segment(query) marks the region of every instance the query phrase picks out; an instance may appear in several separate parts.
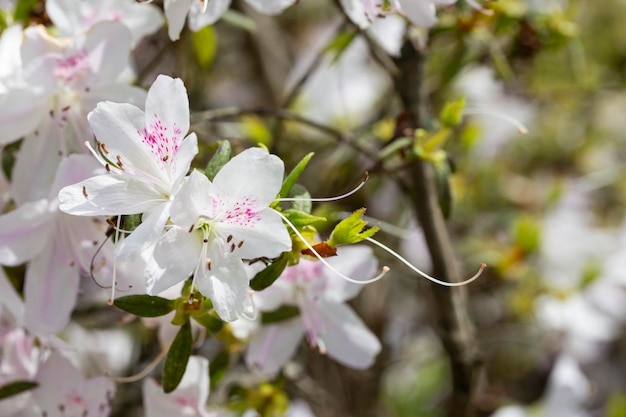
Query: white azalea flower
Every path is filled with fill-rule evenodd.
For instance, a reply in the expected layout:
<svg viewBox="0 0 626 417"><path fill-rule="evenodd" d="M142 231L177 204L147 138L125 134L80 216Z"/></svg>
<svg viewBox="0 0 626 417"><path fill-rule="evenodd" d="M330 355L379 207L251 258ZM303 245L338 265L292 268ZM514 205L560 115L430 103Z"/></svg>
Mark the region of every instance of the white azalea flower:
<svg viewBox="0 0 626 417"><path fill-rule="evenodd" d="M215 23L228 9L232 0L164 0L164 7L165 13L168 24L168 32L170 39L174 41L179 39L185 20L188 15L189 26L192 31L197 31L206 26ZM297 0L246 0L250 5L260 12L271 15L275 15L280 13L286 8L294 4Z"/></svg>
<svg viewBox="0 0 626 417"><path fill-rule="evenodd" d="M265 290L254 295L258 308L265 311L272 311L282 305L298 306L300 317L262 327L251 339L246 356L248 366L266 375L272 375L278 372L295 352L304 334L312 347L317 347L322 352L346 366L361 369L371 366L382 346L374 334L369 331L360 319L345 302L358 294L362 286L348 282L338 276L320 262L300 260L299 264L288 268L274 284ZM338 270L347 275L369 277L377 269L377 262L370 248L363 246L340 247L337 257L329 258L328 262Z"/></svg>
<svg viewBox="0 0 626 417"><path fill-rule="evenodd" d="M83 141L91 139L93 135L86 121L86 115L98 102L106 99L120 101L136 102L145 98L145 92L137 87L130 86L127 79L120 78L129 68L130 34L124 26L113 22L104 22L95 26L86 35L75 38L54 38L41 26L31 27L24 30L20 55L9 52L10 62L2 63L13 69L4 81L4 87L0 89L0 121L4 127L0 132L0 145L10 143L24 136L20 154L13 169L13 196L18 205L45 196L60 160L69 153L85 151ZM37 171L31 168L37 166Z"/></svg>
<svg viewBox="0 0 626 417"><path fill-rule="evenodd" d="M83 216L110 215L126 215L144 213L143 222L118 248L118 253L129 257L153 245L157 240L168 218L171 202L190 166L192 160L197 151L197 136L193 133L184 138L189 129L189 106L186 91L181 80L160 75L149 90L144 112L131 104L106 102L98 104L97 108L89 114L89 122L97 138L97 156L108 172L62 189L59 194L60 209L66 213Z"/></svg>
<svg viewBox="0 0 626 417"><path fill-rule="evenodd" d="M97 23L103 21L116 21L121 23L130 30L132 37L132 43L133 49L142 38L155 32L164 24L164 19L162 14L156 6L138 4L133 0L47 0L46 5L46 11L61 36L67 36L72 37L85 33Z"/></svg>
<svg viewBox="0 0 626 417"><path fill-rule="evenodd" d="M150 294L156 294L181 281L193 274L195 283L201 293L211 299L217 313L226 321L235 321L244 310L249 280L242 259L251 259L261 257L275 257L291 249L291 240L279 214L269 207L279 193L282 183L284 168L283 162L277 157L260 148L250 148L234 157L220 169L213 182L197 171L193 171L172 204L170 215L172 224L158 242L146 270L147 287Z"/></svg>
<svg viewBox="0 0 626 417"><path fill-rule="evenodd" d="M370 23L376 19L391 14L399 14L406 17L410 22L418 26L425 27L431 27L437 22L435 5L447 5L454 4L457 0L341 0L344 11L353 22L362 28L368 27Z"/></svg>
<svg viewBox="0 0 626 417"><path fill-rule="evenodd" d="M60 331L68 322L76 301L80 276L88 274L92 267L92 258L104 236L104 228L92 219L70 216L58 211L57 191L65 185L97 173L101 168L90 156L74 154L60 164L48 197L27 203L8 213L0 216L0 264L14 266L29 261L26 271L24 292L25 296L25 325L31 332L47 335ZM101 266L101 262L106 263L106 259L102 258L93 265Z"/></svg>
<svg viewBox="0 0 626 417"><path fill-rule="evenodd" d="M146 417L166 417L177 416L210 417L217 417L217 415L208 411L206 404L209 392L209 361L203 357L195 356L190 356L184 375L179 385L173 392L166 394L153 378L147 378L143 384L143 397Z"/></svg>

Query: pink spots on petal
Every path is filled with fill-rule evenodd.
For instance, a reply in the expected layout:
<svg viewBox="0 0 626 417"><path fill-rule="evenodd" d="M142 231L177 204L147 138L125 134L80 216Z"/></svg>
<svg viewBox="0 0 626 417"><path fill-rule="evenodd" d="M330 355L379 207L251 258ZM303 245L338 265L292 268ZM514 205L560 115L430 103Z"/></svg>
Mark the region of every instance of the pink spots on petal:
<svg viewBox="0 0 626 417"><path fill-rule="evenodd" d="M244 198L233 203L229 208L224 211L225 217L223 221L228 224L233 225L240 226L253 227L257 222L261 221L261 217L259 213L259 207L256 199L249 197L244 197Z"/></svg>
<svg viewBox="0 0 626 417"><path fill-rule="evenodd" d="M85 49L81 49L74 54L57 60L56 62L56 66L53 71L56 78L66 83L70 83L77 78L81 78L90 71L90 68L87 51Z"/></svg>
<svg viewBox="0 0 626 417"><path fill-rule="evenodd" d="M166 126L155 113L153 116L153 122L147 124L143 131L137 133L142 137L142 141L149 147L151 152L158 160L165 170L167 166L175 172L174 160L175 154L179 147L182 140L183 132L175 123L171 126Z"/></svg>

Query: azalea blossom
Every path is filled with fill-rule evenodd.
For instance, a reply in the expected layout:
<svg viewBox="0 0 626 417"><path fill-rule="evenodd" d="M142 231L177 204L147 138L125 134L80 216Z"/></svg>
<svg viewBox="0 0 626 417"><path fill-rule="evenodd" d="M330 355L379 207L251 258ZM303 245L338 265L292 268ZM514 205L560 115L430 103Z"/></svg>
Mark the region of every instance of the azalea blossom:
<svg viewBox="0 0 626 417"><path fill-rule="evenodd" d="M46 0L46 11L61 36L72 37L85 33L97 23L103 21L113 21L120 22L131 31L133 49L143 37L156 32L164 23L163 15L155 5L142 5L132 0Z"/></svg>
<svg viewBox="0 0 626 417"><path fill-rule="evenodd" d="M96 173L102 168L89 156L76 154L67 158L60 164L48 197L23 204L16 209L0 216L0 264L14 266L29 261L26 270L24 293L25 297L25 325L30 331L45 335L60 331L67 323L76 302L79 278L92 270L92 259L104 236L103 222L99 223L93 219L83 218L66 215L58 210L57 193L63 186ZM99 257L94 265L96 270L106 264L106 258Z"/></svg>
<svg viewBox="0 0 626 417"><path fill-rule="evenodd" d="M108 172L62 189L59 194L60 209L66 213L83 216L144 214L142 224L117 247L118 253L130 257L155 244L168 219L171 202L190 166L192 160L198 150L195 132L185 137L189 129L189 105L186 91L181 80L160 75L149 90L144 112L131 104L106 102L98 104L95 110L89 114L89 122L97 138L96 157Z"/></svg>
<svg viewBox="0 0 626 417"><path fill-rule="evenodd" d="M322 352L346 366L361 369L371 366L382 346L376 337L345 302L358 294L363 286L348 282L339 277L320 262L310 261L302 259L297 265L287 268L273 285L261 292L254 294L254 300L261 311L273 311L283 305L298 307L300 316L295 318L264 326L251 338L246 357L247 366L266 375L274 375L292 357L304 335L311 346L316 347ZM329 258L328 262L336 269L347 275L369 277L377 269L377 262L373 255L371 248L364 246L339 247L337 257Z"/></svg>
<svg viewBox="0 0 626 417"><path fill-rule="evenodd" d="M168 24L168 32L170 39L174 41L179 39L182 30L187 16L191 31L197 31L206 26L215 23L228 9L232 0L165 0L164 5L165 14ZM246 2L260 12L271 15L276 15L282 12L286 8L294 4L297 0L246 0Z"/></svg>
<svg viewBox="0 0 626 417"><path fill-rule="evenodd" d="M203 295L210 298L218 315L226 321L236 320L245 308L249 280L242 260L263 257L273 258L291 249L291 240L279 214L269 207L279 193L282 183L284 168L283 162L277 157L260 148L250 148L234 157L219 170L212 183L204 174L194 170L187 179L172 204L170 215L172 224L159 240L146 269L147 288L150 294L156 294L181 281L193 274L195 284Z"/></svg>
<svg viewBox="0 0 626 417"><path fill-rule="evenodd" d="M178 416L201 417L217 417L217 415L208 411L206 404L209 392L209 361L205 358L197 356L190 356L184 375L179 385L173 392L166 394L153 378L147 378L143 384L143 398L146 417L165 417Z"/></svg>
<svg viewBox="0 0 626 417"><path fill-rule="evenodd" d="M141 101L146 94L143 90L129 85L129 80L123 76L129 69L130 33L124 26L113 22L104 22L95 26L86 35L73 38L55 38L42 26L25 28L19 56L13 52L8 53L10 60L2 64L12 69L10 74L4 74L4 87L0 88L0 121L3 126L0 136L0 144L6 144L24 137L20 154L13 168L13 197L18 204L46 196L55 171L62 157L74 152L85 152L83 142L94 137L86 121L86 115L98 102L106 99L133 102ZM8 51L15 51L14 45Z"/></svg>
<svg viewBox="0 0 626 417"><path fill-rule="evenodd" d="M341 0L344 11L353 22L362 28L367 27L375 19L391 14L399 14L406 17L410 22L418 26L425 27L431 27L437 22L435 5L449 5L454 4L457 0Z"/></svg>

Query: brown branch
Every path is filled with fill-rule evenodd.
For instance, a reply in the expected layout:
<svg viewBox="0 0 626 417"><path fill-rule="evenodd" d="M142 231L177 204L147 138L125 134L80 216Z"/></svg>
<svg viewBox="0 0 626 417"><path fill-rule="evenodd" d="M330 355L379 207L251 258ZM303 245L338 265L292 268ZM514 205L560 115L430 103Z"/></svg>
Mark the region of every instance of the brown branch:
<svg viewBox="0 0 626 417"><path fill-rule="evenodd" d="M447 417L472 417L475 413L474 399L481 366L481 361L477 346L474 327L467 310L467 296L464 288L449 288L431 284L438 333L449 358L452 375L452 388L446 413ZM433 167L427 161L417 160L409 168L407 177L400 181L400 185L413 204L413 210L423 229L432 261L434 275L440 279L450 282L460 282L460 277L452 245L438 201L438 193L434 177ZM426 103L423 92L426 54L407 39L402 49L401 57L395 60L399 71L398 75L395 79L395 86L406 113L403 129L414 129L423 126Z"/></svg>

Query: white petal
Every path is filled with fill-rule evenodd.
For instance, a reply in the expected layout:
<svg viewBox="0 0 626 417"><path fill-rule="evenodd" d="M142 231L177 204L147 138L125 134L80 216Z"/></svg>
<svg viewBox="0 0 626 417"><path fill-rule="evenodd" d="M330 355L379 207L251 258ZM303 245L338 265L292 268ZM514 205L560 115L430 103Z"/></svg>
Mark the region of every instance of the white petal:
<svg viewBox="0 0 626 417"><path fill-rule="evenodd" d="M97 175L104 173L104 168L91 155L81 154L72 154L61 161L55 174L53 182L50 188L49 198L51 201L56 199L60 190L64 187Z"/></svg>
<svg viewBox="0 0 626 417"><path fill-rule="evenodd" d="M69 214L90 216L101 215L136 214L144 212L161 204L166 200L161 191L156 189L152 184L114 174L103 174L63 188L59 193L60 210Z"/></svg>
<svg viewBox="0 0 626 417"><path fill-rule="evenodd" d="M517 406L505 406L507 407L502 407L497 410L491 417L529 417L523 407Z"/></svg>
<svg viewBox="0 0 626 417"><path fill-rule="evenodd" d="M148 248L154 247L161 235L164 227L168 220L171 203L168 201L165 201L153 208L142 216L142 223L128 236L117 246L115 251L117 256L122 260L129 261L139 256L145 251L152 251Z"/></svg>
<svg viewBox="0 0 626 417"><path fill-rule="evenodd" d="M206 176L195 169L185 180L181 188L172 203L171 214L171 218L173 223L181 227L191 227L197 222L199 217L203 215L208 216L213 213L212 202L210 195L213 189L213 186Z"/></svg>
<svg viewBox="0 0 626 417"><path fill-rule="evenodd" d="M413 24L423 27L430 27L436 24L437 20L435 7L431 1L417 0L397 0L399 3L403 13Z"/></svg>
<svg viewBox="0 0 626 417"><path fill-rule="evenodd" d="M346 14L350 19L353 22L363 29L369 26L371 22L367 18L365 9L363 4L363 0L339 0Z"/></svg>
<svg viewBox="0 0 626 417"><path fill-rule="evenodd" d="M283 10L292 5L297 1L295 0L245 0L258 11L265 14L271 15L275 15L280 14Z"/></svg>
<svg viewBox="0 0 626 417"><path fill-rule="evenodd" d="M168 34L171 40L174 41L178 40L183 27L192 2L197 0L165 0L164 7L165 14L168 26Z"/></svg>
<svg viewBox="0 0 626 417"><path fill-rule="evenodd" d="M284 170L284 164L277 156L269 154L266 150L259 148L249 148L234 157L225 165L221 169L215 177L213 183L223 198L227 198L233 203L246 198L255 199L257 207L266 207L276 198L282 185Z"/></svg>
<svg viewBox="0 0 626 417"><path fill-rule="evenodd" d="M191 275L198 264L202 246L202 239L201 232L196 230L189 233L187 229L174 226L159 239L154 250L152 259L149 260L146 269L146 286L149 294L157 294L186 279Z"/></svg>
<svg viewBox="0 0 626 417"><path fill-rule="evenodd" d="M31 332L43 335L48 335L61 331L67 324L75 305L78 291L79 271L77 265L71 266L64 253L70 248L63 247L57 242L46 247L28 266L26 274L25 292L25 325Z"/></svg>
<svg viewBox="0 0 626 417"><path fill-rule="evenodd" d="M124 1L120 2L116 2L116 7L119 13L121 22L131 30L132 38L132 47L134 48L143 37L154 33L160 29L164 23L164 18L159 8L153 5L143 4L138 4L134 2L129 2Z"/></svg>
<svg viewBox="0 0 626 417"><path fill-rule="evenodd" d="M0 264L14 266L36 257L49 242L53 227L55 216L48 211L48 201L44 199L33 202L27 203L8 213L0 216Z"/></svg>
<svg viewBox="0 0 626 417"><path fill-rule="evenodd" d="M205 0L208 1L207 7L204 13L201 12L202 6L199 1L194 1L191 6L191 10L189 16L189 26L192 31L197 31L206 26L214 23L221 18L223 14L227 11L231 3L231 0Z"/></svg>
<svg viewBox="0 0 626 417"><path fill-rule="evenodd" d="M47 13L61 35L67 35L71 36L81 33L83 20L80 11L82 7L73 0L48 0L45 5Z"/></svg>
<svg viewBox="0 0 626 417"><path fill-rule="evenodd" d="M16 89L0 95L0 123L3 127L0 130L0 145L8 144L33 131L40 125L42 121L47 115L46 96L29 89Z"/></svg>
<svg viewBox="0 0 626 417"><path fill-rule="evenodd" d="M210 298L217 313L223 321L232 321L237 320L244 310L247 296L249 281L241 259L232 257L226 258L214 248L209 247L208 257L211 259L211 269L209 272L207 268L202 268L202 273L196 281L197 288L203 295Z"/></svg>
<svg viewBox="0 0 626 417"><path fill-rule="evenodd" d="M276 324L264 326L256 333L252 337L248 346L245 358L246 363L249 369L257 371L266 376L272 376L279 372L281 368L285 365L294 354L303 336L303 327L300 318L295 318Z"/></svg>
<svg viewBox="0 0 626 417"><path fill-rule="evenodd" d="M174 78L164 75L159 75L150 88L147 95L145 113L146 111L146 128L152 128L161 133L170 140L170 145L177 148L189 129L189 102L186 89L180 78ZM156 125L162 126L162 129L157 129ZM164 142L161 146L168 146Z"/></svg>
<svg viewBox="0 0 626 417"><path fill-rule="evenodd" d="M347 366L358 369L365 369L372 365L375 357L381 351L381 344L375 335L368 329L357 315L346 304L327 302L321 299L317 303L319 313L323 316L327 331L322 336L328 356Z"/></svg>
<svg viewBox="0 0 626 417"><path fill-rule="evenodd" d="M195 133L190 133L182 142L175 155L171 173L174 180L174 184L180 183L185 175L188 173L192 162L195 156L198 152L197 137Z"/></svg>

